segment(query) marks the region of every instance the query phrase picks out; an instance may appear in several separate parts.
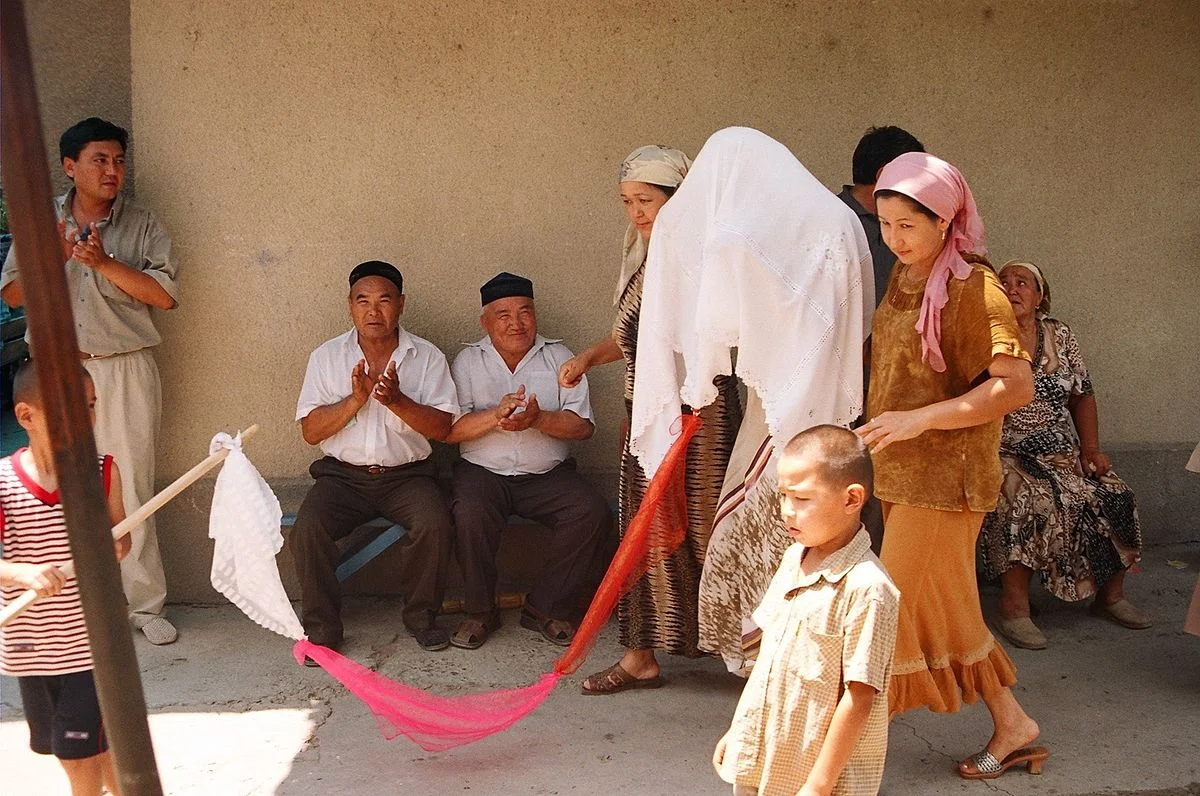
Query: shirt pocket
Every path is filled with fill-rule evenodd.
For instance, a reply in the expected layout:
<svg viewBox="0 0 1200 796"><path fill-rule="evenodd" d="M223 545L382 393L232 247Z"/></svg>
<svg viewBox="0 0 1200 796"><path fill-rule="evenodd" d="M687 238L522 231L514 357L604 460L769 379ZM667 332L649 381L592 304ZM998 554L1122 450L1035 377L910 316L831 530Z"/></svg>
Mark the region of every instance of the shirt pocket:
<svg viewBox="0 0 1200 796"><path fill-rule="evenodd" d="M787 667L789 674L802 680L823 683L836 683L841 681L842 635L819 632L806 625L798 629Z"/></svg>
<svg viewBox="0 0 1200 796"><path fill-rule="evenodd" d="M84 266L80 266L92 272L89 275L95 282L99 292L105 299L130 306L135 306L139 304L138 300L127 293L110 280L97 272Z"/></svg>

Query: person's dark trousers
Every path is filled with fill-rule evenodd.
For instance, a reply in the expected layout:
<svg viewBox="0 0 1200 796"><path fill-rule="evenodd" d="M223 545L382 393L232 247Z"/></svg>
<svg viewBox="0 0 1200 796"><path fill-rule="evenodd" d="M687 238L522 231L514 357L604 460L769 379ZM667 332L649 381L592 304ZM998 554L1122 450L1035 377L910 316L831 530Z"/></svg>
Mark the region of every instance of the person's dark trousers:
<svg viewBox="0 0 1200 796"><path fill-rule="evenodd" d="M446 572L453 542L453 525L447 503L437 483L435 464L425 460L375 473L328 456L313 463L308 471L316 481L305 497L288 541L301 589L303 626L311 642L332 647L342 642L341 589L335 573L340 558L336 542L373 518L383 517L408 529L399 543L402 558L397 575L405 602L401 620L408 629L422 629L431 625L442 604Z"/></svg>
<svg viewBox="0 0 1200 796"><path fill-rule="evenodd" d="M464 580L467 613L484 614L494 609L497 578L496 558L502 532L509 516L514 514L549 527L553 535L544 561L544 571L527 600L528 607L552 619L568 620L581 588L587 581L595 555L612 531L612 510L597 489L577 472L574 460L569 459L544 474L505 476L461 459L454 466L452 506L456 530L456 555Z"/></svg>

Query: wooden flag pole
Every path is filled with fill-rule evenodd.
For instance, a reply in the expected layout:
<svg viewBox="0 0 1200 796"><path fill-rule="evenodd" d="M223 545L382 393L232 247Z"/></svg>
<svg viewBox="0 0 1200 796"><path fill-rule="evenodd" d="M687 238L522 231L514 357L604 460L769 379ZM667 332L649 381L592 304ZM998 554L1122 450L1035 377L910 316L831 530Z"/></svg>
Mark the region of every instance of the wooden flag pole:
<svg viewBox="0 0 1200 796"><path fill-rule="evenodd" d="M19 263L32 352L37 360L37 374L49 426L52 452L73 558L80 568L77 577L94 665L93 672L120 793L124 796L161 796L162 790L148 726L145 701L118 566L113 553L109 519L97 461L97 453L82 381L82 369L64 266L65 256L56 224L22 0L0 0L0 152L15 248Z"/></svg>
<svg viewBox="0 0 1200 796"><path fill-rule="evenodd" d="M112 539L117 540L128 534L164 505L205 474L227 458L230 449L222 448L189 470L119 523L112 528ZM28 589L16 599L6 605L0 612L0 627L2 627L21 613L39 598L36 590ZM75 572L74 560L59 568L66 578L73 577ZM243 441L257 433L259 426L254 424L240 434Z"/></svg>

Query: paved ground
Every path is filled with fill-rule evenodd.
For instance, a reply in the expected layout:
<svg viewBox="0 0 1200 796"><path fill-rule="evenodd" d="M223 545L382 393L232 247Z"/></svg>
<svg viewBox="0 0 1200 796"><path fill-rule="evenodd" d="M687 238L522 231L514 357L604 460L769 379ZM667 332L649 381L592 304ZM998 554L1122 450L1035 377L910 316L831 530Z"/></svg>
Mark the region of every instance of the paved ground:
<svg viewBox="0 0 1200 796"><path fill-rule="evenodd" d="M137 641L162 781L170 794L619 794L728 794L708 765L712 745L727 724L741 684L713 660L668 659L664 667L669 684L661 690L598 698L577 693L582 674L609 663L619 651L610 625L583 671L560 685L542 707L514 728L476 744L440 754L426 754L403 738L385 742L367 709L319 670L300 668L290 659L290 642L257 627L230 607L175 606L170 612L182 631L179 643L158 649ZM995 793L1061 796L1129 794L1200 795L1200 640L1179 629L1200 565L1200 545L1149 549L1140 574L1130 577L1130 595L1159 619L1153 630L1133 632L1091 618L1083 608L1043 601L1040 623L1053 644L1046 652L1011 651L1020 671L1019 699L1043 726L1043 742L1053 750L1042 777L1015 771L991 783L963 783L952 772L954 761L980 748L990 731L985 709L977 705L951 717L919 712L900 717L893 725L883 792L892 796ZM348 655L391 677L445 694L527 685L549 668L559 650L519 627L511 613L504 628L482 650L421 653L407 636L398 635L399 611L395 601L359 600L347 606ZM0 791L9 796L67 792L56 762L30 754L14 681L4 678L0 695ZM1187 569L1173 569L1167 561L1184 561Z"/></svg>

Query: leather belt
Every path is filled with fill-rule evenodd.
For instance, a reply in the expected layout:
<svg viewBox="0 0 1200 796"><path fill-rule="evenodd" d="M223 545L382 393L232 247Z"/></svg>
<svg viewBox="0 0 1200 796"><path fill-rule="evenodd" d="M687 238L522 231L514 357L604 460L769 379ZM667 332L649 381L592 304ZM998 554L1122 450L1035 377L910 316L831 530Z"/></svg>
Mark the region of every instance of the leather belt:
<svg viewBox="0 0 1200 796"><path fill-rule="evenodd" d="M369 465L360 465L348 463L339 460L341 465L353 469L375 475L396 472L411 466L407 464L392 466L387 466L375 464Z"/></svg>

